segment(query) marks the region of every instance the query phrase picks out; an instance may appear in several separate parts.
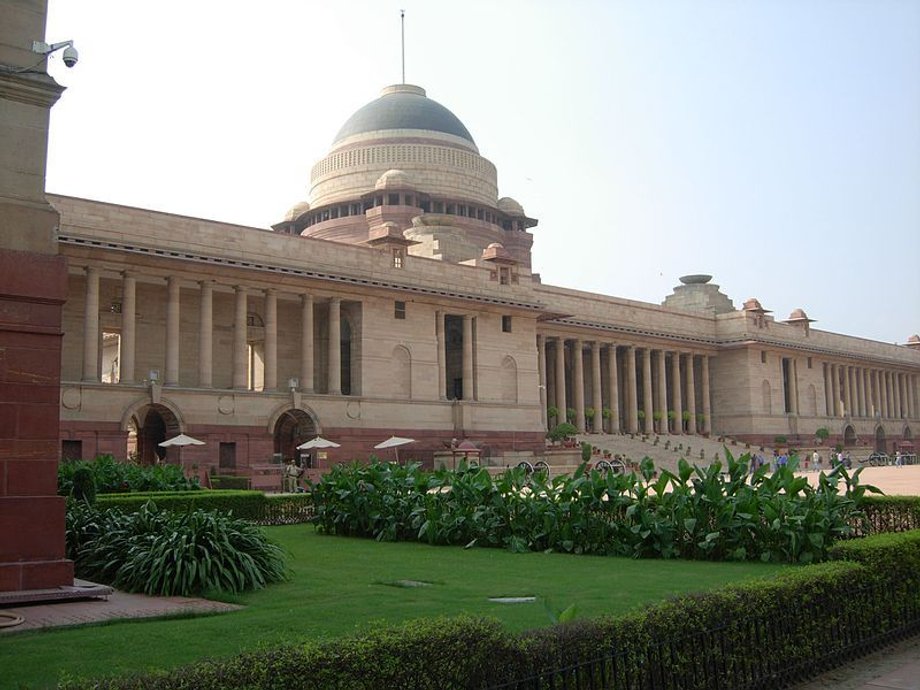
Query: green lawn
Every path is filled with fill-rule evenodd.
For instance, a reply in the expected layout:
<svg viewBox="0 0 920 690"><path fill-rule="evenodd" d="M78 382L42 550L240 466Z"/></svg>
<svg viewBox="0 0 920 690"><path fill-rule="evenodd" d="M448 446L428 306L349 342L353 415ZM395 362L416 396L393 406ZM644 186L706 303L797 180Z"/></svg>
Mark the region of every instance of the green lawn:
<svg viewBox="0 0 920 690"><path fill-rule="evenodd" d="M550 624L542 603L498 604L487 601L490 596L534 596L550 600L556 611L576 603L581 617L623 613L675 594L715 588L725 583L770 576L789 566L777 565L637 560L552 554L514 554L500 550L383 543L318 535L310 525L269 528L270 535L290 552L291 581L237 599L248 608L233 613L200 617L123 622L0 636L0 687L51 687L65 674L91 677L181 665L200 658L225 656L258 646L303 638L335 637L363 628L376 621L395 622L411 618L464 613L495 617L516 631ZM407 588L385 584L400 580L429 581L432 586Z"/></svg>

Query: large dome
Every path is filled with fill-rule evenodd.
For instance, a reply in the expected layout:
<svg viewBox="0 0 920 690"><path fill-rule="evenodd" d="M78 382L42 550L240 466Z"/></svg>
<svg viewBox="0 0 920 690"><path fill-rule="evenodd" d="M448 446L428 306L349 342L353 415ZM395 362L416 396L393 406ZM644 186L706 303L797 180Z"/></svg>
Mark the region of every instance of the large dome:
<svg viewBox="0 0 920 690"><path fill-rule="evenodd" d="M333 145L350 136L380 130L425 130L443 133L459 137L475 146L475 142L466 127L452 112L437 102L426 97L426 91L416 85L400 84L384 88L380 97L364 106L352 115L341 128L335 138Z"/></svg>

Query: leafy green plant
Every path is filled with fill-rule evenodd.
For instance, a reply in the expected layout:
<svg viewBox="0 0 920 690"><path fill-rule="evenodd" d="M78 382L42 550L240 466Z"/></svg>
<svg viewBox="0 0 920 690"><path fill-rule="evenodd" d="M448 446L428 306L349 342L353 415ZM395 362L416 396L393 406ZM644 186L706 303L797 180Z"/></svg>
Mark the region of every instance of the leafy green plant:
<svg viewBox="0 0 920 690"><path fill-rule="evenodd" d="M585 418L588 422L592 422L596 415L596 410L592 407L587 407L584 412Z"/></svg>
<svg viewBox="0 0 920 690"><path fill-rule="evenodd" d="M784 435L776 435L773 440L775 445L780 446L784 446L787 442L787 437Z"/></svg>
<svg viewBox="0 0 920 690"><path fill-rule="evenodd" d="M197 477L186 478L182 466L169 464L163 465L142 466L132 462L119 462L111 455L101 455L90 461L81 460L61 462L58 468L58 494L65 496L70 495L73 489L74 474L81 469L88 469L92 474L97 491L101 494L135 491L161 491L194 490L201 488Z"/></svg>
<svg viewBox="0 0 920 690"><path fill-rule="evenodd" d="M73 474L70 492L70 496L75 499L84 501L91 504L96 500L96 486L94 476L92 470L87 467L78 467Z"/></svg>
<svg viewBox="0 0 920 690"><path fill-rule="evenodd" d="M66 520L67 557L73 559L78 577L112 585L122 590L163 596L200 594L212 590L234 593L263 587L268 583L285 579L285 559L281 549L268 540L259 528L246 521L232 518L219 512L195 511L180 513L159 510L153 503L148 503L135 513L124 513L113 510L98 510L90 506L74 502L68 505Z"/></svg>
<svg viewBox="0 0 920 690"><path fill-rule="evenodd" d="M820 427L816 430L815 435L816 439L821 443L826 442L830 435L830 432L827 427Z"/></svg>
<svg viewBox="0 0 920 690"><path fill-rule="evenodd" d="M569 423L573 423L577 417L577 412L575 408L566 408L566 419Z"/></svg>
<svg viewBox="0 0 920 690"><path fill-rule="evenodd" d="M582 462L589 462L591 459L593 451L592 444L585 442L581 442L581 456Z"/></svg>
<svg viewBox="0 0 920 690"><path fill-rule="evenodd" d="M576 436L578 432L577 428L571 423L564 422L556 426L548 432L547 431L546 437L555 444L566 439Z"/></svg>
<svg viewBox="0 0 920 690"><path fill-rule="evenodd" d="M547 418L556 421L559 417L559 408L555 406L549 406L547 409Z"/></svg>

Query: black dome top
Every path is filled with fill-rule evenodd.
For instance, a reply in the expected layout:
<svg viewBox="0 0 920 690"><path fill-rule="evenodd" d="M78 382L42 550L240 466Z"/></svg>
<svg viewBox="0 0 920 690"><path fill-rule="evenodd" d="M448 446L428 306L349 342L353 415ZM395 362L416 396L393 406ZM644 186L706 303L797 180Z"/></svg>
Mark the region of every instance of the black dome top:
<svg viewBox="0 0 920 690"><path fill-rule="evenodd" d="M379 130L404 129L429 130L453 135L466 140L475 147L475 142L466 127L452 112L438 103L426 97L424 89L413 85L401 84L385 88L380 97L357 110L341 128L334 139L334 144L352 135Z"/></svg>

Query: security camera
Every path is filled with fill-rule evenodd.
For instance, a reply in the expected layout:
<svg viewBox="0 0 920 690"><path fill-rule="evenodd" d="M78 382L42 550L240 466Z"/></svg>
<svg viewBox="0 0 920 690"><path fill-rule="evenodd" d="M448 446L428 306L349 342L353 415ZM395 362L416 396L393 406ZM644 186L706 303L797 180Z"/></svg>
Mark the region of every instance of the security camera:
<svg viewBox="0 0 920 690"><path fill-rule="evenodd" d="M69 68L74 67L77 63L79 58L78 51L71 45L64 49L62 56L64 64Z"/></svg>

